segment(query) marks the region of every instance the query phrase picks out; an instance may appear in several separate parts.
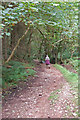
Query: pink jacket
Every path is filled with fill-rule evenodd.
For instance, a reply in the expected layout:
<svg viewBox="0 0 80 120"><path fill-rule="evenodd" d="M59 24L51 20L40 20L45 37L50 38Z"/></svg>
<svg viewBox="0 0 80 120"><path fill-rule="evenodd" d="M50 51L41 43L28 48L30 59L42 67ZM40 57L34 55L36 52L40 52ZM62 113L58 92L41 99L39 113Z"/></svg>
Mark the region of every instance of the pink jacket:
<svg viewBox="0 0 80 120"><path fill-rule="evenodd" d="M46 64L49 65L50 63L50 61L49 60L45 60Z"/></svg>

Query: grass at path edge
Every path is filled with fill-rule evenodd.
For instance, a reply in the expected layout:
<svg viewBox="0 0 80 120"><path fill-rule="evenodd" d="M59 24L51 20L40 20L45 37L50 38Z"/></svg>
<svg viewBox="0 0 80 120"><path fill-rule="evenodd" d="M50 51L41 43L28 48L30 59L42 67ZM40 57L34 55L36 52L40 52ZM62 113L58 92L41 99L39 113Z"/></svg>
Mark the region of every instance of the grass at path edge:
<svg viewBox="0 0 80 120"><path fill-rule="evenodd" d="M78 81L78 74L71 72L62 66L58 64L55 64L54 67L60 71L63 75L66 81L68 82L71 87L72 93L74 96L72 100L77 106L79 106L79 102L78 98L79 100L78 91L78 86L79 88ZM78 110L78 113L75 107L76 114L80 117L80 114Z"/></svg>
<svg viewBox="0 0 80 120"><path fill-rule="evenodd" d="M56 64L53 66L57 68L55 69L61 70L59 71L63 74L64 78L68 81L66 82L70 82L69 83L74 90L76 91L78 88L78 74L70 72L70 71L58 64Z"/></svg>

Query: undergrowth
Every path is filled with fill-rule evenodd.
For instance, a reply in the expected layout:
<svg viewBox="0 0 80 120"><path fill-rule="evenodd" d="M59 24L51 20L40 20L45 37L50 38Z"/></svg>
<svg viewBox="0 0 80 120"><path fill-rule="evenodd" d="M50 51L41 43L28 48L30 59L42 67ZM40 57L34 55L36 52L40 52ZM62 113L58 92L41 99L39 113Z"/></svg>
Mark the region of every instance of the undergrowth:
<svg viewBox="0 0 80 120"><path fill-rule="evenodd" d="M2 84L3 88L10 87L8 86L16 85L19 81L24 80L26 80L28 76L32 76L37 72L32 69L33 68L35 67L33 65L20 62L16 61L11 61L7 64L3 65L2 70ZM29 69L24 69L27 67L32 67Z"/></svg>
<svg viewBox="0 0 80 120"><path fill-rule="evenodd" d="M78 74L76 73L71 72L65 68L60 65L56 64L54 65L59 71L60 69L60 71L63 75L64 77L70 84L73 89L77 90L78 86Z"/></svg>
<svg viewBox="0 0 80 120"><path fill-rule="evenodd" d="M76 72L79 72L80 60L78 60L78 57L74 57L72 58L71 58L64 60L64 64L68 64L72 66L75 71L76 69Z"/></svg>

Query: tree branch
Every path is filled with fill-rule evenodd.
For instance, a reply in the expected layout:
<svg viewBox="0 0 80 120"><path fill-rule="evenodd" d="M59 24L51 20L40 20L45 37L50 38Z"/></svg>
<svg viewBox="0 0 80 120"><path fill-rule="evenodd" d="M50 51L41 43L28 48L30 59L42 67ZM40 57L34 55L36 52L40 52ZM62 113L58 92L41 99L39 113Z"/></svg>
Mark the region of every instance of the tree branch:
<svg viewBox="0 0 80 120"><path fill-rule="evenodd" d="M49 41L47 39L45 35L43 34L41 30L37 28L37 29L46 40L54 47L57 47Z"/></svg>
<svg viewBox="0 0 80 120"><path fill-rule="evenodd" d="M54 44L50 43L50 41L48 41L46 37L42 32L41 30L37 28L37 29L46 40L54 47L58 47L56 46L55 45L55 44L61 42L62 41L64 40L62 39L60 40L54 43Z"/></svg>
<svg viewBox="0 0 80 120"><path fill-rule="evenodd" d="M64 40L62 39L54 43L55 44L60 42Z"/></svg>

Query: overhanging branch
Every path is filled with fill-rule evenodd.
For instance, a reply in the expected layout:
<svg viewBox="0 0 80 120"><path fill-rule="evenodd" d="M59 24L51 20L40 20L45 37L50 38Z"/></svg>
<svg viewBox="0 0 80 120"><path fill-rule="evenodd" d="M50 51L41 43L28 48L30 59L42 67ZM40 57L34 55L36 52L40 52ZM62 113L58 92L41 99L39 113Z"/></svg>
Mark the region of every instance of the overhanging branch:
<svg viewBox="0 0 80 120"><path fill-rule="evenodd" d="M54 47L58 47L56 46L55 45L55 44L60 42L64 40L62 39L58 41L53 44L49 41L48 40L46 37L38 27L37 29L46 40Z"/></svg>

